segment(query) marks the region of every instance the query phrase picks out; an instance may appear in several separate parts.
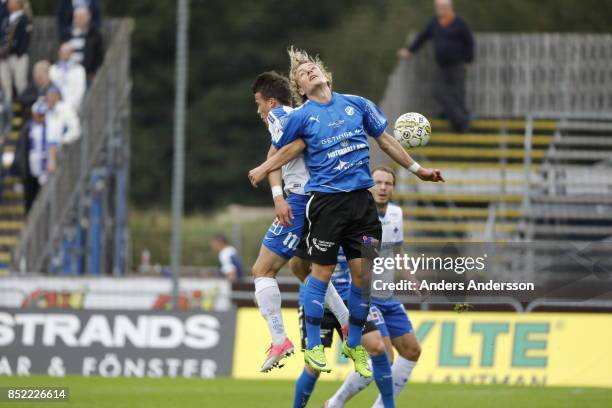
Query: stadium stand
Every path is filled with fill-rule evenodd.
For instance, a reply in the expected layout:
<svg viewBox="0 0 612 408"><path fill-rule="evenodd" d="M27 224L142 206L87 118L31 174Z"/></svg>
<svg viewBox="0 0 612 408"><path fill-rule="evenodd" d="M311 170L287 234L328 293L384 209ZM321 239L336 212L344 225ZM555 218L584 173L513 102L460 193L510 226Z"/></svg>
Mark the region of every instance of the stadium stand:
<svg viewBox="0 0 612 408"><path fill-rule="evenodd" d="M56 172L39 194L25 221L21 206L23 201L21 193L14 190L15 177L4 177L3 201L0 207L0 273L7 270L59 274L101 273L111 271L116 274L125 273L127 267L126 224L129 157L129 106L131 83L129 78L130 38L133 25L130 19L106 19L102 28L102 34L107 45L105 62L88 88L80 111L83 138L61 148ZM55 60L58 44L56 40L57 26L55 20L49 17L35 17L29 58L32 63L42 59ZM6 136L9 142L6 148L10 149L23 120L16 114L12 121L13 126Z"/></svg>
<svg viewBox="0 0 612 408"><path fill-rule="evenodd" d="M408 221L408 242L555 240L585 241L604 240L612 236L612 225L609 221L609 207L612 202L612 170L609 165L612 154L612 122L597 115L594 119L586 120L577 115L574 121L566 117L556 120L482 120L473 122L473 133L464 135L444 133L445 122L436 120L432 123L434 135L429 146L413 151L429 166L445 169L448 184L421 183L405 171L400 172L400 193L395 197L402 200Z"/></svg>
<svg viewBox="0 0 612 408"><path fill-rule="evenodd" d="M611 35L528 34L476 33L477 57L468 72L468 105L474 119L468 134L452 134L445 120L432 120L432 135L429 146L411 151L423 164L443 169L447 180L445 184L421 183L410 174L401 170L397 199L401 199L408 222L407 242L456 241L460 242L553 240L582 241L604 240L612 235L612 229L606 218L612 198L610 186L612 131L609 113L612 109L608 91L612 85L608 51ZM440 111L432 96L431 49L426 49L408 62L400 62L391 76L382 103L382 107L392 121L404 112L415 111L434 117ZM385 163L380 155L376 155L374 163Z"/></svg>
<svg viewBox="0 0 612 408"><path fill-rule="evenodd" d="M609 215L612 202L612 117L608 115L583 115L576 114L564 116L559 120L553 137L546 151L545 159L526 194L523 217L527 226L527 239L536 240L559 240L592 241L609 240L612 235L612 223Z"/></svg>
<svg viewBox="0 0 612 408"><path fill-rule="evenodd" d="M397 199L402 201L407 223L407 242L466 241L487 241L511 239L518 234L525 183L525 150L524 146L525 120L477 120L473 122L471 134L448 134L446 121L432 120L433 136L428 147L413 150L414 157L428 166L444 169L447 184L421 183L413 176L404 171L400 171ZM536 179L539 167L543 161L556 124L550 121L536 121L534 125L533 149L531 153L532 163L529 170Z"/></svg>
<svg viewBox="0 0 612 408"><path fill-rule="evenodd" d="M11 253L16 244L17 237L24 224L24 204L23 190L15 187L21 182L19 178L9 174L7 174L2 180L0 207L0 274L8 272L11 259ZM12 105L12 117L9 127L5 133L3 149L3 153L14 153L19 136L20 130L24 122L24 113L22 105L15 101Z"/></svg>

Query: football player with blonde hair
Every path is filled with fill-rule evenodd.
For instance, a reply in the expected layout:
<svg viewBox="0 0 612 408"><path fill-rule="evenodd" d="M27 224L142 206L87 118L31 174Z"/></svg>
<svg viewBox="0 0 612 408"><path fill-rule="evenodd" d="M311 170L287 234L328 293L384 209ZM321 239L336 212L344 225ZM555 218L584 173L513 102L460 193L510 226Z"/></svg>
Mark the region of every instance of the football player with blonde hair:
<svg viewBox="0 0 612 408"><path fill-rule="evenodd" d="M374 184L369 167L369 146L368 137L372 137L388 156L423 180L436 182L444 181L440 170L421 167L386 130L388 122L382 111L372 102L363 97L333 92L331 88L331 76L320 59L292 47L289 51L291 87L295 97L304 100L303 104L288 114L272 145L279 150L262 164L248 173L253 185L257 185L271 171L277 169L303 151L310 178L304 190L312 195L306 206L304 234L309 259L312 263L312 272L306 287L304 311L306 317L307 347L304 360L316 371L330 372L320 338L320 328L326 289L336 265L339 248L342 247L350 267L352 280L348 301L349 317L348 336L343 345L343 352L354 361L356 371L365 378L373 376L368 364L368 355L361 343L362 330L368 315L370 303L369 293L370 269L364 267L376 254L375 249L382 237L382 229L375 201L369 190ZM389 361L383 353L384 360L372 361L373 366L389 367ZM390 402L386 402L384 406L392 406L392 389Z"/></svg>

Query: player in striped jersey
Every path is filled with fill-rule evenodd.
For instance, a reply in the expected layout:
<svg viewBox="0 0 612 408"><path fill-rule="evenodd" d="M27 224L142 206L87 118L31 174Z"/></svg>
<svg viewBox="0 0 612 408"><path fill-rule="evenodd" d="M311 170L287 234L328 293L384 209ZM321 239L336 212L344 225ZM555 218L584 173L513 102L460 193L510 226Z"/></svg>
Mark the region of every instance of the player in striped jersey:
<svg viewBox="0 0 612 408"><path fill-rule="evenodd" d="M393 348L397 349L398 355L392 365L393 387L393 395L395 399L407 383L421 353L421 349L414 332L413 327L401 302L395 299L392 292L384 291L373 291L372 296L369 319L375 323L381 333L389 355L393 361ZM376 204L383 231L380 257L393 257L397 254L402 253L403 239L403 216L401 207L390 202L395 187L395 173L389 167L378 167L371 172L375 185L371 190ZM342 408L346 402L369 384L371 380L351 373L337 392L325 403L324 408ZM395 270L388 270L377 277L386 282L394 281ZM384 407L382 398L379 396L373 407L378 408Z"/></svg>

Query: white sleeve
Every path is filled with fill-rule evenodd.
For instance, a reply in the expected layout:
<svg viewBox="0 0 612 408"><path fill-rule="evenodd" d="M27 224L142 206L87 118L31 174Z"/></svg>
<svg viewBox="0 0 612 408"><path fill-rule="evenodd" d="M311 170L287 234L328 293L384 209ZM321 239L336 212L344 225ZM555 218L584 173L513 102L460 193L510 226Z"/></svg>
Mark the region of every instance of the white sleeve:
<svg viewBox="0 0 612 408"><path fill-rule="evenodd" d="M61 121L56 118L49 118L46 120L47 132L47 145L58 145L61 143L62 131L63 131Z"/></svg>
<svg viewBox="0 0 612 408"><path fill-rule="evenodd" d="M73 108L69 104L64 104L63 109L62 115L63 123L66 129L63 135L62 140L62 144L68 144L73 142L77 140L81 135L80 122L79 118Z"/></svg>
<svg viewBox="0 0 612 408"><path fill-rule="evenodd" d="M232 273L237 273L236 267L232 261L232 256L234 252L230 248L226 248L219 252L219 259L221 266L221 272L224 274Z"/></svg>
<svg viewBox="0 0 612 408"><path fill-rule="evenodd" d="M76 111L80 110L83 99L86 89L86 74L85 70L82 65L78 64L75 69L73 69L73 81L71 88L71 92L73 95L74 107Z"/></svg>
<svg viewBox="0 0 612 408"><path fill-rule="evenodd" d="M49 69L49 78L53 84L54 84L59 87L57 73L57 68L55 64L53 64ZM64 97L63 94L62 97Z"/></svg>
<svg viewBox="0 0 612 408"><path fill-rule="evenodd" d="M282 125L281 120L274 115L272 111L270 111L267 118L268 130L270 134L273 143L278 143L282 134Z"/></svg>

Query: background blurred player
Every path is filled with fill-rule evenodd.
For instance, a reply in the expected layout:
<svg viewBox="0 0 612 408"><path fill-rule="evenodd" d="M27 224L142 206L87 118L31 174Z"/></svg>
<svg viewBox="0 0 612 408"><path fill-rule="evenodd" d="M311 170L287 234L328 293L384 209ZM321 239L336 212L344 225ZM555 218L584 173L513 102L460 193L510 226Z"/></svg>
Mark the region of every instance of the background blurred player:
<svg viewBox="0 0 612 408"><path fill-rule="evenodd" d="M225 278L231 282L234 282L243 278L244 276L244 271L241 259L235 247L231 245L231 244L225 235L221 234L216 234L210 242L211 249L217 254L221 273Z"/></svg>
<svg viewBox="0 0 612 408"><path fill-rule="evenodd" d="M385 129L388 123L386 117L374 103L362 97L337 93L331 91L331 76L318 58L310 57L307 53L291 48L289 52L290 62L290 82L294 97L305 104L290 114L273 143L279 151L248 174L254 186L270 171L278 168L306 148L305 161L311 177L304 191L314 193L307 206L308 230L305 234L309 258L312 262L312 275L307 284L305 299L306 328L308 335L308 347L305 351L305 360L317 371L330 371L319 334L323 313L322 305L328 283L335 266L339 246L343 248L351 269L352 281L349 297L349 332L342 351L355 362L355 371L365 377L370 377L371 373L367 366L367 354L361 345L361 332L369 312L369 296L363 290L370 275L369 271L362 271L364 243L380 242L382 231L374 200L368 189L374 185L369 168L369 151L368 136L374 137L381 149L395 161L424 180L443 181L440 170L421 167Z"/></svg>
<svg viewBox="0 0 612 408"><path fill-rule="evenodd" d="M395 400L409 380L411 373L419 358L421 351L411 323L402 304L394 298L392 292L384 291L373 291L371 300L370 317L375 323L381 333L391 360L393 360L393 346L399 353L392 366L393 384L393 395ZM387 167L378 167L371 172L375 185L371 190L374 197L383 229L383 233L380 256L385 257L392 257L403 252L403 216L401 207L390 202L395 187L395 174L393 170ZM340 388L328 402L326 407L331 408L343 407L346 402L369 384L371 380L351 373ZM394 281L395 270L386 270L379 278L386 282ZM377 408L383 407L383 399L380 395L373 406Z"/></svg>
<svg viewBox="0 0 612 408"><path fill-rule="evenodd" d="M373 320L368 319L363 330L362 342L371 359L372 365L373 377L381 393L386 408L394 406L393 388L391 370L386 352L386 347L379 329ZM320 373L312 368L306 363L303 371L296 383L293 408L301 408L305 407L313 390ZM340 247L338 258L338 263L330 281L344 301L347 302L350 291L351 278L350 269L343 252ZM330 311L326 308L321 325L321 343L326 348L331 348L334 330L338 333L341 339L345 338L347 334L335 317ZM307 335L305 327L304 303L305 295L305 285L301 284L299 294L300 304L298 314L301 337L302 349L306 349ZM354 371L349 376L362 377ZM366 385L372 381L367 380Z"/></svg>
<svg viewBox="0 0 612 408"><path fill-rule="evenodd" d="M305 207L310 196L304 192L304 186L309 178L302 155L283 165L282 171L271 172L268 177L272 191L277 217L268 230L262 243L258 257L252 268L255 287L255 295L260 312L267 322L272 340L266 359L261 368L261 372L266 372L278 365L279 361L293 352L294 348L285 331L281 310L281 296L276 277L279 271L295 253L302 235ZM274 72L265 72L258 76L251 87L260 117L267 125L272 139L276 138L287 114L291 112L290 101L291 95L288 79ZM331 284L324 299L343 326L348 324L348 310ZM301 258L305 257L304 251L298 251L297 256L292 259L290 265L294 273L302 282L309 271L309 263ZM268 154L272 155L276 150L272 145ZM284 199L282 182L288 200Z"/></svg>

